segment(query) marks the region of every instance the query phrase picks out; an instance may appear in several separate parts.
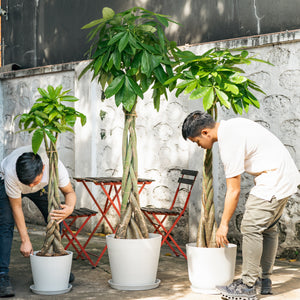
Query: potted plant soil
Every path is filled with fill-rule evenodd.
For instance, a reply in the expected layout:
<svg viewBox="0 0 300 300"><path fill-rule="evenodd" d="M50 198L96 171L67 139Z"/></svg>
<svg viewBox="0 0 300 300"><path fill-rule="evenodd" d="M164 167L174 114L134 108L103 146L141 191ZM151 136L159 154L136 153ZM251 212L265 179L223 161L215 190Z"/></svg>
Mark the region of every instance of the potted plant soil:
<svg viewBox="0 0 300 300"><path fill-rule="evenodd" d="M175 88L176 83L164 84L167 79L173 76L174 59L170 59L171 54L176 60L176 43L167 40L163 30L171 21L168 16L154 13L138 6L116 14L112 9L104 7L102 18L91 22L82 28L90 29L89 38L92 43L89 54L91 60L80 76L89 70L93 73L93 79L97 79L104 92L105 98L110 98L114 96L116 106L122 105L125 120L124 125L122 149L123 168L121 218L115 235L107 236L107 242L112 278L109 282L113 288L139 290L154 288L158 286L160 282L156 278L161 242L161 235L155 234L149 234L147 228L143 214L140 209L139 196L137 184L138 173L137 140L135 128L137 98L143 99L144 93L150 89L154 90L152 96L154 107L158 112L160 105L160 97L164 94L167 98L167 89L171 90Z"/></svg>
<svg viewBox="0 0 300 300"><path fill-rule="evenodd" d="M177 86L176 96L178 96L183 92L190 95L190 100L202 99L203 107L216 121L218 107L222 106L235 112L241 114L248 111L250 104L259 109L259 103L256 97L251 93L251 89L264 93L255 83L243 75L244 71L238 67L238 65L249 64L253 61L266 62L250 56L247 51L239 51L234 55L228 50L211 49L202 55L198 56L189 51L179 52L180 64L176 69L176 74L173 78L168 80L165 84L170 84L181 78L181 82ZM212 149L205 149L204 154L201 207L201 214L196 243L187 244L188 270L192 289L197 292L206 293L218 293L214 288L218 285L225 285L230 284L234 277L236 254L236 245L230 244L224 248L216 248L216 238L217 224L215 218L215 211L213 199L213 186Z"/></svg>
<svg viewBox="0 0 300 300"><path fill-rule="evenodd" d="M41 96L34 104L29 112L19 115L19 126L22 131L26 131L33 133L32 138L32 148L34 153L37 153L43 141L49 161L48 205L48 211L56 210L60 209L60 198L58 184L58 163L57 142L59 134L63 132L69 131L73 132L73 128L78 116L81 120L81 124L85 125L86 119L84 115L76 111L73 107L66 106L61 102L72 102L80 100L75 97L67 94L70 90L62 91L62 85L55 88L49 84L48 89L37 88ZM67 293L71 288L69 281L73 253L69 251L65 251L61 242L60 227L56 220L52 220L48 215L48 223L46 229L46 236L41 251L36 251L30 256L34 285L30 287L34 293L49 295Z"/></svg>

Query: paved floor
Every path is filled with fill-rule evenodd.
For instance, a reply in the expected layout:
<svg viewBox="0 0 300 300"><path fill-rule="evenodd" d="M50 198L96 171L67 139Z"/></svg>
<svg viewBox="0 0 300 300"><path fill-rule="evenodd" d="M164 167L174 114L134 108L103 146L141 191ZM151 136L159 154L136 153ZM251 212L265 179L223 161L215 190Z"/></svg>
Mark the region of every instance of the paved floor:
<svg viewBox="0 0 300 300"><path fill-rule="evenodd" d="M108 284L108 280L111 279L110 270L107 254L105 254L97 268L92 269L90 264L86 261L78 260L74 260L72 266L72 270L76 277L72 290L67 294L52 296L43 296L32 293L29 287L32 283L32 278L29 259L22 257L19 251L20 241L18 233L16 231L14 238L11 260L10 277L16 293L15 299L99 299L103 300L112 299L143 299L160 300L164 299L209 300L220 299L219 295L205 295L194 293L190 288L188 277L186 259L179 257L169 256L169 249L163 246L161 253L157 278L161 280L160 286L155 289L144 291L121 291L112 289ZM293 300L300 299L300 262L278 261L277 259L273 276L273 289L274 295L266 296L260 296L259 299L278 300ZM43 241L43 228L36 226L29 226L29 231L34 250L39 250ZM92 238L89 249L94 251L98 248L102 248L104 244L104 239L100 237ZM241 261L238 257L236 271L236 276L240 275L241 265Z"/></svg>

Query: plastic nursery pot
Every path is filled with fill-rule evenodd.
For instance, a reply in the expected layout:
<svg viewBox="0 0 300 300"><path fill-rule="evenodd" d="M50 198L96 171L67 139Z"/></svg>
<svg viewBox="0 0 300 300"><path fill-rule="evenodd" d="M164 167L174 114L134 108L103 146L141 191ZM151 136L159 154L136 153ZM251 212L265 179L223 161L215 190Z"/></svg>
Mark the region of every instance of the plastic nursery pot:
<svg viewBox="0 0 300 300"><path fill-rule="evenodd" d="M108 281L111 287L120 290L146 290L156 288L160 284L160 280L156 279L161 245L161 235L149 233L149 239L115 239L113 234L106 236L106 240L112 277L112 279Z"/></svg>
<svg viewBox="0 0 300 300"><path fill-rule="evenodd" d="M30 260L34 284L29 287L34 293L44 295L53 295L66 293L71 290L72 286L69 282L70 273L72 264L73 252L67 251L69 255L47 257L43 256L37 256L36 253L40 251L35 251L33 255L30 255Z"/></svg>
<svg viewBox="0 0 300 300"><path fill-rule="evenodd" d="M219 294L215 287L229 284L233 281L235 269L237 246L233 244L229 244L227 248L208 248L196 247L196 243L190 243L186 245L187 252L188 272L192 290L198 293L209 294Z"/></svg>

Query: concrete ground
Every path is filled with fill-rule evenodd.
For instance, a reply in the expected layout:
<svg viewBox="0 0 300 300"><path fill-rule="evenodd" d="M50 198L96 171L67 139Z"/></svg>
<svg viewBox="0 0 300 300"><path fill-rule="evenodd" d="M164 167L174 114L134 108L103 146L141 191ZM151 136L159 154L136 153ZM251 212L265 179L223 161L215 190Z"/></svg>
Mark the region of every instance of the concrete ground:
<svg viewBox="0 0 300 300"><path fill-rule="evenodd" d="M160 286L155 289L144 291L121 291L113 289L109 286L108 282L111 278L107 253L105 254L96 268L92 269L87 260L73 260L72 271L76 277L71 291L63 295L47 296L38 295L31 292L29 287L33 284L29 259L22 257L19 251L20 243L19 234L15 232L11 258L10 273L10 277L16 294L14 299L99 299L103 300L112 299L143 299L160 300L165 299L208 300L221 299L220 295L206 295L194 293L191 289L188 277L187 264L185 259L181 257L170 256L169 248L165 246L162 247L157 277L161 282ZM258 299L279 300L285 299L290 300L300 299L300 261L293 262L276 260L274 272L272 277L273 283L273 295L265 296L259 296ZM44 231L43 227L30 225L28 229L34 249L39 250L43 241ZM102 249L105 244L103 237L94 237L89 245L89 250L93 250ZM241 271L241 259L237 258L236 275L238 277Z"/></svg>

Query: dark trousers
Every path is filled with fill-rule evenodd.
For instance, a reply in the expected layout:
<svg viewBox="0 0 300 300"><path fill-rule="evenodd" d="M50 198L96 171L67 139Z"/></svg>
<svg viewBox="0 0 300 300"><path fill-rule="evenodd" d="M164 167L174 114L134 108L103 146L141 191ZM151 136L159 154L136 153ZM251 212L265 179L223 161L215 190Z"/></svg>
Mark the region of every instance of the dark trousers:
<svg viewBox="0 0 300 300"><path fill-rule="evenodd" d="M6 193L4 184L4 180L1 179L0 182L0 272L8 273L9 269L11 248L12 244L14 227L14 221L10 204L8 197ZM48 211L48 187L45 187L44 189L31 194L22 195L22 197L25 196L35 203L35 204L41 212L43 216L46 223L47 223Z"/></svg>

